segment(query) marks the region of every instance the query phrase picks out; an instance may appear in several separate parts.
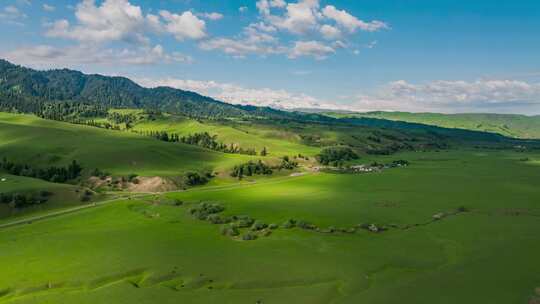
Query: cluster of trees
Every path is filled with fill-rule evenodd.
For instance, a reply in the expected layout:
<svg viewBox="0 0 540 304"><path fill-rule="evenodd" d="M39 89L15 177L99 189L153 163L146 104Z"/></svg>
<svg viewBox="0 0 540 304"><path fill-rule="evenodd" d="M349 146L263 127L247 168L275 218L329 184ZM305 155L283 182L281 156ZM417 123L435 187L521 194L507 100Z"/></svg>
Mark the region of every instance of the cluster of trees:
<svg viewBox="0 0 540 304"><path fill-rule="evenodd" d="M36 178L56 183L63 183L81 176L82 168L74 159L67 167L57 167L53 166L45 168L36 168L26 164L21 164L10 161L4 157L0 165L0 169L4 170L10 174L18 176L22 176Z"/></svg>
<svg viewBox="0 0 540 304"><path fill-rule="evenodd" d="M360 158L351 148L347 147L329 147L324 149L317 155L317 159L321 164L326 165L330 165L338 167L343 165L343 162Z"/></svg>
<svg viewBox="0 0 540 304"><path fill-rule="evenodd" d="M212 173L208 172L203 174L196 172L187 172L184 176L184 183L189 186L203 185L209 182L212 177L213 177Z"/></svg>
<svg viewBox="0 0 540 304"><path fill-rule="evenodd" d="M35 194L8 193L0 193L0 204L8 204L14 208L21 208L28 207L33 205L42 204L48 201L48 198L53 194L47 191L40 191L39 193Z"/></svg>
<svg viewBox="0 0 540 304"><path fill-rule="evenodd" d="M170 133L166 131L148 131L142 133L146 135L150 136L162 141L169 142L180 142L186 144L199 146L208 149L225 153L252 155L257 155L256 149L251 148L245 149L235 144L226 144L217 140L217 135L211 135L207 132L196 133L181 137L176 133ZM268 153L266 146L260 153L261 156L266 156Z"/></svg>
<svg viewBox="0 0 540 304"><path fill-rule="evenodd" d="M289 156L284 156L280 165L278 168L279 169L291 170L297 168L298 166L298 162L295 161L290 159Z"/></svg>
<svg viewBox="0 0 540 304"><path fill-rule="evenodd" d="M90 104L70 102L48 102L44 103L40 110L34 113L40 117L46 119L70 122L80 120L87 118L98 117L105 117L107 114L107 108L103 106L96 104Z"/></svg>
<svg viewBox="0 0 540 304"><path fill-rule="evenodd" d="M273 173L272 168L260 160L256 161L258 162L250 161L243 164L237 165L234 167L230 175L239 179L241 179L245 176L262 175L270 175Z"/></svg>
<svg viewBox="0 0 540 304"><path fill-rule="evenodd" d="M394 142L390 144L382 147L369 149L365 152L368 154L373 155L391 155L397 152L404 150L414 150L414 147L408 143L404 142L402 143Z"/></svg>
<svg viewBox="0 0 540 304"><path fill-rule="evenodd" d="M231 153L251 155L255 155L258 153L252 148L245 149L237 145L233 144L228 145L224 143L217 140L217 135L211 135L207 132L202 132L200 133L190 134L186 136L180 137L180 142L187 144L200 146L209 149L221 152L227 153ZM265 147L261 153L264 157L267 153L266 148Z"/></svg>
<svg viewBox="0 0 540 304"><path fill-rule="evenodd" d="M137 116L132 114L123 114L115 112L113 112L108 114L107 119L117 125L124 123L127 129L131 129L136 121L137 121Z"/></svg>

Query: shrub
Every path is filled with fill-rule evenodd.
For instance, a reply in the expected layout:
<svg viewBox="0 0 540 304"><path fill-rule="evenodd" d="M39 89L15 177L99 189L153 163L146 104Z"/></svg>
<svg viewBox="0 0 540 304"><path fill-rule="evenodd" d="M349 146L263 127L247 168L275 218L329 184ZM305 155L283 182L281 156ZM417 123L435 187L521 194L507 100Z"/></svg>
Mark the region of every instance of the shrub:
<svg viewBox="0 0 540 304"><path fill-rule="evenodd" d="M357 154L349 147L329 147L324 149L323 149L317 158L320 163L324 165L338 165L345 161L353 160L359 158Z"/></svg>
<svg viewBox="0 0 540 304"><path fill-rule="evenodd" d="M267 226L268 228L268 225L260 221L255 221L255 222L252 227L253 232L254 231L258 231L266 228Z"/></svg>
<svg viewBox="0 0 540 304"><path fill-rule="evenodd" d="M298 227L302 229L311 230L315 230L313 229L318 228L312 224L309 223L305 221L299 221L297 224Z"/></svg>
<svg viewBox="0 0 540 304"><path fill-rule="evenodd" d="M223 235L232 237L237 236L240 234L238 229L236 225L232 224L228 224L230 225L223 225L221 228L221 232Z"/></svg>
<svg viewBox="0 0 540 304"><path fill-rule="evenodd" d="M195 217L201 220L205 220L207 219L209 215L219 213L225 210L225 209L222 205L218 204L211 204L204 202L195 206L190 209L190 213Z"/></svg>
<svg viewBox="0 0 540 304"><path fill-rule="evenodd" d="M197 172L187 172L184 176L184 182L185 184L190 186L203 185L207 183L208 183L209 179L208 174L204 175L201 174Z"/></svg>
<svg viewBox="0 0 540 304"><path fill-rule="evenodd" d="M248 228L252 226L254 222L254 220L248 216L239 216L236 225L240 228Z"/></svg>
<svg viewBox="0 0 540 304"><path fill-rule="evenodd" d="M258 237L254 234L247 232L249 233L244 234L242 237L243 240L245 241L256 240L257 238Z"/></svg>
<svg viewBox="0 0 540 304"><path fill-rule="evenodd" d="M282 227L287 229L294 228L296 225L296 220L292 219L290 219L288 220L282 224Z"/></svg>
<svg viewBox="0 0 540 304"><path fill-rule="evenodd" d="M271 224L267 227L272 230L274 230L278 228L278 225L274 223Z"/></svg>

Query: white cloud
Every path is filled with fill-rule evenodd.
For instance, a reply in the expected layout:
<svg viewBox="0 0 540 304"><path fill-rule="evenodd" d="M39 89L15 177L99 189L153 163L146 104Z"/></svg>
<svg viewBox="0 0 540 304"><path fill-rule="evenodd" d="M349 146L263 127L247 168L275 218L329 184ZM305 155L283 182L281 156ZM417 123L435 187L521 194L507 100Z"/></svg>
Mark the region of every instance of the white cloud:
<svg viewBox="0 0 540 304"><path fill-rule="evenodd" d="M51 12L55 11L57 9L53 6L48 4L43 4L42 7L44 11Z"/></svg>
<svg viewBox="0 0 540 304"><path fill-rule="evenodd" d="M267 21L276 27L290 32L294 34L304 34L309 31L317 29L318 25L319 25L318 20L320 16L319 9L319 0L301 0L296 3L286 3L283 1L275 1L261 0L256 3L259 11ZM285 11L283 15L275 15L271 14L271 8L285 8Z"/></svg>
<svg viewBox="0 0 540 304"><path fill-rule="evenodd" d="M291 51L289 55L290 58L295 58L305 56L310 56L316 59L320 60L325 58L329 55L336 52L332 47L328 46L316 41L297 41Z"/></svg>
<svg viewBox="0 0 540 304"><path fill-rule="evenodd" d="M213 13L203 13L198 15L200 16L207 19L215 21L218 20L222 19L224 16L223 14L215 12L211 12Z"/></svg>
<svg viewBox="0 0 540 304"><path fill-rule="evenodd" d="M19 10L17 7L10 5L5 7L0 11L0 22L9 24L14 25L20 26L25 25L20 21L23 19L27 18L27 15Z"/></svg>
<svg viewBox="0 0 540 304"><path fill-rule="evenodd" d="M121 40L131 42L143 42L147 44L148 40L145 36L148 24L146 19L143 15L140 7L132 5L126 0L105 0L100 6L96 6L94 0L85 0L77 5L75 14L78 24L72 26L66 19L58 20L52 24L47 33L48 36L64 38L87 42L100 42L117 41Z"/></svg>
<svg viewBox="0 0 540 304"><path fill-rule="evenodd" d="M434 81L423 84L412 84L403 80L388 83L370 94L359 94L352 101L351 108L358 110L390 110L452 112L466 112L491 111L506 112L521 111L527 109L536 113L540 112L540 83L531 83L513 80L479 80L470 82L466 81Z"/></svg>
<svg viewBox="0 0 540 304"><path fill-rule="evenodd" d="M146 45L150 44L149 34L159 34L168 33L174 35L177 40L194 39L200 39L206 36L205 22L189 11L177 14L164 10L160 11L159 15L150 14L144 15L140 7L132 4L127 0L105 0L98 7L94 0L84 0L76 6L75 16L77 23L73 25L66 19L58 20L49 25L47 36L75 40L85 43L102 43L120 41ZM221 15L217 13L212 13L204 16L214 20L219 19Z"/></svg>
<svg viewBox="0 0 540 304"><path fill-rule="evenodd" d="M188 56L183 55L179 53L166 53L161 45L157 45L153 47L144 47L132 49L123 48L121 49L103 48L96 46L76 46L61 48L48 45L38 45L34 46L16 49L11 51L0 53L1 57L13 62L26 65L37 68L59 68L70 67L75 68L90 64L94 64L106 66L127 65L134 65L155 64L173 62L190 62L192 59Z"/></svg>
<svg viewBox="0 0 540 304"><path fill-rule="evenodd" d="M244 6L240 6L242 7L239 7L239 11L240 13L244 13L248 11L248 7Z"/></svg>
<svg viewBox="0 0 540 304"><path fill-rule="evenodd" d="M160 11L160 15L164 18L167 23L165 26L166 31L174 35L177 40L182 41L185 39L201 39L207 36L205 26L205 21L202 20L189 11L187 11L181 14L174 14L164 10Z"/></svg>
<svg viewBox="0 0 540 304"><path fill-rule="evenodd" d="M262 23L252 23L244 28L242 34L237 37L231 38L215 38L203 41L198 45L204 50L220 50L229 55L237 57L244 57L251 54L264 56L272 54L281 54L287 52L287 48L280 45L278 39L271 34L277 30L273 27Z"/></svg>
<svg viewBox="0 0 540 304"><path fill-rule="evenodd" d="M371 49L376 47L378 43L378 41L374 40L376 41L372 41L365 46L366 48Z"/></svg>
<svg viewBox="0 0 540 304"><path fill-rule="evenodd" d="M135 80L143 86L148 87L166 86L184 90L194 91L228 103L236 104L260 106L266 106L283 109L308 108L335 108L339 107L338 105L330 104L303 93L292 93L285 90L278 90L267 88L247 88L239 85L227 83L221 83L213 81L206 81L186 80L170 78L160 79L154 79L142 78Z"/></svg>
<svg viewBox="0 0 540 304"><path fill-rule="evenodd" d="M342 35L341 30L333 26L325 24L320 29L320 31L324 38L328 40L332 40L339 39Z"/></svg>
<svg viewBox="0 0 540 304"><path fill-rule="evenodd" d="M243 32L235 37L218 37L200 43L200 47L205 50L219 50L236 57L241 57L251 54L267 55L272 54L285 54L292 59L304 56L308 56L318 59L323 59L332 54L336 53L336 49L344 49L353 46L346 35L350 35L359 30L371 32L389 28L384 22L380 21L365 22L355 17L346 11L337 9L333 6L327 6L321 9L320 0L298 0L294 2L287 2L283 0L258 0L255 5L260 15L260 21L244 28ZM283 33L304 37L299 39L294 37L289 46L282 44L279 38ZM330 41L327 45L320 42L316 35L325 40Z"/></svg>
<svg viewBox="0 0 540 304"><path fill-rule="evenodd" d="M344 10L338 10L335 6L329 5L322 10L322 14L326 17L332 19L339 25L346 29L352 33L359 29L363 31L374 32L383 29L387 29L389 28L387 24L381 21L377 21L365 22L353 16Z"/></svg>

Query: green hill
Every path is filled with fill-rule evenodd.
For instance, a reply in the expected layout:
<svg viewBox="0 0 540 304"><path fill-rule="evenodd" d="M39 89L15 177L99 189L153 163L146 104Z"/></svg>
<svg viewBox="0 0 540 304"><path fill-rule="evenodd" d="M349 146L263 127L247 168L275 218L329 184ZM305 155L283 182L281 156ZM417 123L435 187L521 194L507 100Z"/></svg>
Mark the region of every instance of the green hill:
<svg viewBox="0 0 540 304"><path fill-rule="evenodd" d="M7 61L0 59L0 110L16 110L27 113L39 113L51 103L68 102L75 104L87 104L102 108L110 108L114 107L127 108L150 109L199 117L219 118L248 117L280 118L312 120L330 120L323 115L294 113L263 107L245 106L228 104L193 92L176 89L168 87L144 88L129 79L122 77L111 77L100 75L88 75L77 71L66 69L39 71L12 64Z"/></svg>
<svg viewBox="0 0 540 304"><path fill-rule="evenodd" d="M115 175L126 175L134 173L144 176L178 176L190 170L213 169L222 169L247 160L248 156L220 153L180 143L166 143L144 136L129 132L122 132L41 119L31 115L21 115L0 113L0 156L5 157L13 161L28 163L38 166L59 165L65 165L74 160L80 162L84 168L105 170Z"/></svg>
<svg viewBox="0 0 540 304"><path fill-rule="evenodd" d="M535 139L540 138L540 116L531 116L507 114L450 114L428 113L390 112L382 112L355 113L331 113L330 116L337 117L357 117L374 118L425 124L449 128L454 128L495 133L514 138Z"/></svg>

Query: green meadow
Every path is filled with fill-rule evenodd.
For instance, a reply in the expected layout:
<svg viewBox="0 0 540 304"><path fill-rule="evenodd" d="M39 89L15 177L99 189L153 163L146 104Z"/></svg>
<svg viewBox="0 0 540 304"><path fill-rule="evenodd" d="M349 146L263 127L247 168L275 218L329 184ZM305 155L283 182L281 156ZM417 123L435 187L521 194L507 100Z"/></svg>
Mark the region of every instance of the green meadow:
<svg viewBox="0 0 540 304"><path fill-rule="evenodd" d="M302 176L287 176L242 184L196 188L185 191L139 197L25 225L0 230L0 303L415 303L526 303L540 284L540 227L539 154L501 151L454 150L445 152L406 153L380 158L385 161L401 158L411 162L410 167L388 169L379 173L355 174L310 173ZM281 225L270 234L251 241L244 241L220 234L220 226L194 218L189 210L201 202L221 203L224 207L223 215L247 215L261 222ZM370 223L390 227L386 231L375 233L359 228L353 233L320 231L280 227L288 219L307 221L322 229ZM432 216L442 212L448 215L435 221Z"/></svg>
<svg viewBox="0 0 540 304"><path fill-rule="evenodd" d="M340 117L360 117L375 118L433 125L442 127L463 129L488 132L497 133L510 137L535 139L540 138L540 116L513 115L507 114L489 114L485 113L461 114L420 113L397 112L370 112L366 113L360 113L342 114L332 113L331 116Z"/></svg>
<svg viewBox="0 0 540 304"><path fill-rule="evenodd" d="M33 206L27 208L19 209L13 208L6 204L0 204L0 222L17 217L44 212L55 209L76 206L81 204L79 197L81 189L78 187L64 184L52 183L37 179L13 175L5 174L0 171L0 191L7 193L38 193L41 191L47 191L51 193L46 203Z"/></svg>
<svg viewBox="0 0 540 304"><path fill-rule="evenodd" d="M0 113L0 155L14 161L23 162L41 166L52 165L64 165L74 160L81 162L82 166L88 169L98 168L109 172L114 175L127 175L133 173L143 176L176 176L191 170L199 170L204 168L220 170L248 160L248 156L219 153L192 146L179 143L174 144L162 142L130 132L122 132L41 119L31 115L19 115Z"/></svg>

